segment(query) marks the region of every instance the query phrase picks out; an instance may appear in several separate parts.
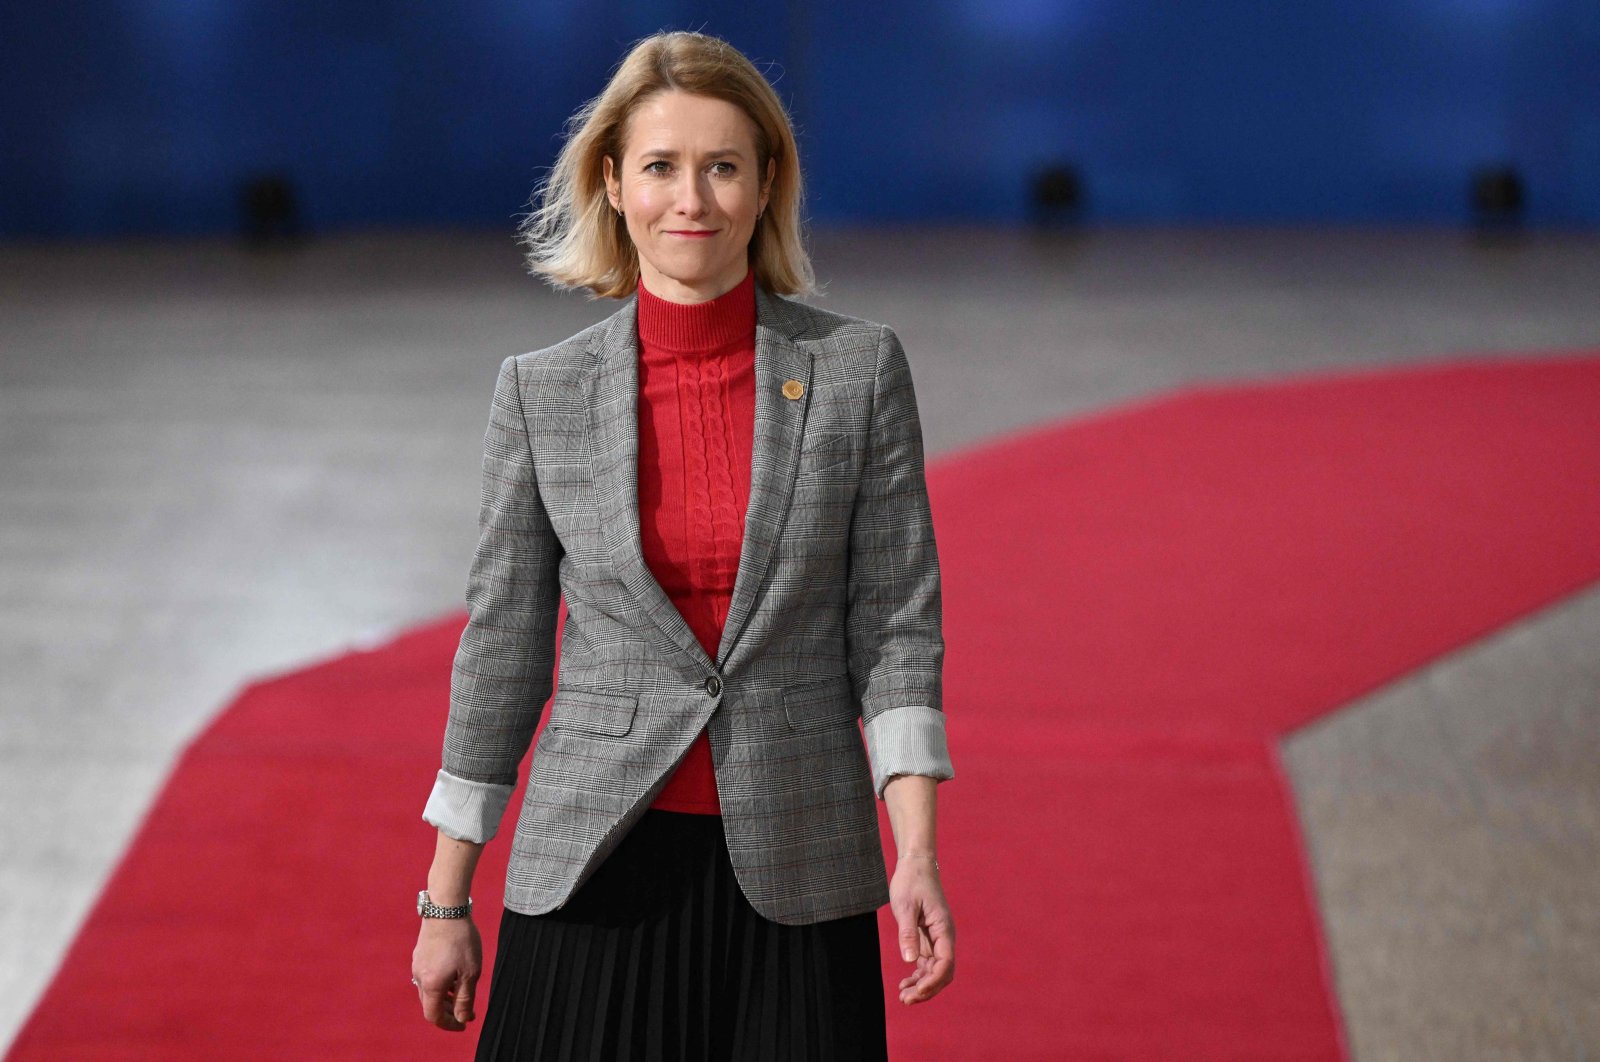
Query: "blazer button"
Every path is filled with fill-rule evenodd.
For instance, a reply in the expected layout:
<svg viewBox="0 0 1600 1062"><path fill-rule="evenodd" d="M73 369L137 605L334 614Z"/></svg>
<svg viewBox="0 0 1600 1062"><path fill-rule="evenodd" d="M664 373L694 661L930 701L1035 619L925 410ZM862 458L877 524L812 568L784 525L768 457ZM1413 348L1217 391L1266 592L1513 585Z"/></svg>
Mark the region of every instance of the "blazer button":
<svg viewBox="0 0 1600 1062"><path fill-rule="evenodd" d="M722 684L719 676L713 674L706 679L705 686L708 693L712 696L716 696L721 692Z"/></svg>

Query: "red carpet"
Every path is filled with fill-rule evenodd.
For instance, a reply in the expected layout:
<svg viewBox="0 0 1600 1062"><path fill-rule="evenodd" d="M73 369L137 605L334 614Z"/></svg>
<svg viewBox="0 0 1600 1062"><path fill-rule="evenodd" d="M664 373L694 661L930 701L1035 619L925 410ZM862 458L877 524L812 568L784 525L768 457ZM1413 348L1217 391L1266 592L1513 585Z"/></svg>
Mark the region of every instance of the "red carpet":
<svg viewBox="0 0 1600 1062"><path fill-rule="evenodd" d="M1291 798L1273 750L1280 735L1600 578L1600 352L1530 361L1474 361L1256 385L1193 388L1052 429L1022 433L937 464L930 472L946 584L947 710L958 777L940 788L941 863L958 922L959 976L934 1002L906 1009L887 991L894 1057L905 1060L1344 1058L1342 1031ZM431 856L433 832L418 817L438 761L451 658L464 617L460 613L378 649L253 684L186 752L10 1056L19 1059L469 1058L476 1032L448 1035L423 1024L407 972L417 924L412 905ZM492 944L511 815L478 872L482 933ZM889 988L902 976L887 908L880 913Z"/></svg>

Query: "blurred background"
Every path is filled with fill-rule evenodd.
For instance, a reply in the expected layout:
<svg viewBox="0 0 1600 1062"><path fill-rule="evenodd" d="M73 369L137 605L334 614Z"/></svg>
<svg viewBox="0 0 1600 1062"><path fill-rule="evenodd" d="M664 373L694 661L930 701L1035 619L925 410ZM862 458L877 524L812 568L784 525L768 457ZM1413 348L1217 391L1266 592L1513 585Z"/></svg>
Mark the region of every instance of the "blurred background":
<svg viewBox="0 0 1600 1062"><path fill-rule="evenodd" d="M1279 222L1460 223L1473 213L1472 182L1493 175L1521 189L1521 216L1539 226L1593 226L1600 218L1600 85L1594 71L1598 13L1586 0L1361 0L1340 4L969 2L922 6L793 3L777 6L485 2L448 5L285 3L80 3L15 7L4 15L3 138L9 149L0 204L0 235L35 238L238 232L248 202L265 211L274 191L318 234L372 225L504 227L556 150L565 117L597 90L629 41L655 28L703 28L734 41L768 71L799 125L818 223L1022 222L1044 203L1073 199L1089 221L1116 223Z"/></svg>
<svg viewBox="0 0 1600 1062"><path fill-rule="evenodd" d="M1534 361L1600 349L1600 6L1588 0L1325 0L1280 4L974 0L916 5L675 3L78 2L0 8L0 737L0 1045L22 1029L179 754L247 682L323 661L458 609L476 534L480 447L496 370L504 356L553 344L615 309L526 276L511 233L576 107L597 93L633 40L663 28L725 36L758 63L790 108L799 136L821 305L895 326L912 358L930 462L1012 433L1181 389L1454 359ZM1600 1054L1600 669L1600 594L1590 587L1438 658L1285 741L1349 1054L1366 1059L1590 1058ZM417 880L432 851L419 831ZM416 777L417 815L432 781Z"/></svg>

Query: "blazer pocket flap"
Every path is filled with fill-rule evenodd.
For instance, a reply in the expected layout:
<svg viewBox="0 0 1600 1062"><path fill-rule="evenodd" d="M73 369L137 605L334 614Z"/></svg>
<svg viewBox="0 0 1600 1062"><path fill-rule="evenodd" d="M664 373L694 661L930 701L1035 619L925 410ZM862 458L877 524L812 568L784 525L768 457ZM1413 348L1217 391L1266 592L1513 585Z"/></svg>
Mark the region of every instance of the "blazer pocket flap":
<svg viewBox="0 0 1600 1062"><path fill-rule="evenodd" d="M626 734L631 728L637 706L638 694L565 687L558 687L547 725L558 729L616 736Z"/></svg>
<svg viewBox="0 0 1600 1062"><path fill-rule="evenodd" d="M848 432L826 434L814 440L808 440L802 447L801 454L805 467L814 469L828 466L846 460L852 453L855 445L854 436Z"/></svg>
<svg viewBox="0 0 1600 1062"><path fill-rule="evenodd" d="M808 453L839 448L848 448L852 435L847 432L836 432L823 434L813 439L807 439L802 448L802 453Z"/></svg>
<svg viewBox="0 0 1600 1062"><path fill-rule="evenodd" d="M784 710L790 726L798 729L813 728L854 721L850 681L846 674L784 690L783 696Z"/></svg>

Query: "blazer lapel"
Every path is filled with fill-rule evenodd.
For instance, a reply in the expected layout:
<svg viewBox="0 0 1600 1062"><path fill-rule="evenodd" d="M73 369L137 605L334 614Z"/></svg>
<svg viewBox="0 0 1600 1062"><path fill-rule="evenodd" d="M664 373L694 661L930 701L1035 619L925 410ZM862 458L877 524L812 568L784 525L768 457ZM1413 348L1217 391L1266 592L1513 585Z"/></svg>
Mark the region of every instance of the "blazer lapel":
<svg viewBox="0 0 1600 1062"><path fill-rule="evenodd" d="M638 428L637 297L635 293L601 328L591 349L598 356L584 383L590 432L593 475L604 541L622 583L665 641L664 648L688 652L704 668L711 664L697 638L643 560L637 496ZM716 667L724 666L749 619L783 525L792 494L806 409L810 399L811 356L791 340L798 324L788 302L757 286L754 431L750 490L735 586L718 648ZM804 387L799 399L786 398L782 386L791 379Z"/></svg>
<svg viewBox="0 0 1600 1062"><path fill-rule="evenodd" d="M718 667L725 665L748 622L789 509L799 457L803 425L811 397L812 355L792 342L801 322L797 321L793 305L756 285L757 317L754 367L755 383L754 432L750 493L746 512L739 564L717 655ZM784 387L788 381L798 381L802 389L798 399L785 396Z"/></svg>

